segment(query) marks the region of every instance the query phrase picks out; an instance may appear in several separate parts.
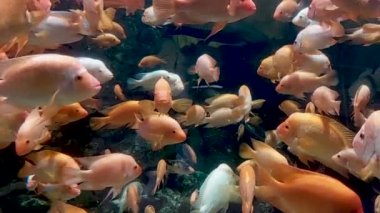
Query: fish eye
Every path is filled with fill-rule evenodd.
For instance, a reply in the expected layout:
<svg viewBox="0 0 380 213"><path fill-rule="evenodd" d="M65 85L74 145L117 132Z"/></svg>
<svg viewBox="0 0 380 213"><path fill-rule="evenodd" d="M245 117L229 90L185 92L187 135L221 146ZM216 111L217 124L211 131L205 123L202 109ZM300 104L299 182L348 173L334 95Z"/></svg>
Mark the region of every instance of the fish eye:
<svg viewBox="0 0 380 213"><path fill-rule="evenodd" d="M132 168L135 170L139 169L138 168L138 166L136 165Z"/></svg>
<svg viewBox="0 0 380 213"><path fill-rule="evenodd" d="M284 12L280 11L280 15L284 14L282 13Z"/></svg>
<svg viewBox="0 0 380 213"><path fill-rule="evenodd" d="M79 113L79 110L77 109L74 111L77 113Z"/></svg>
<svg viewBox="0 0 380 213"><path fill-rule="evenodd" d="M362 139L363 141L364 137L364 134L362 133L361 132L359 136L361 140Z"/></svg>
<svg viewBox="0 0 380 213"><path fill-rule="evenodd" d="M171 132L174 134L177 132L174 130Z"/></svg>
<svg viewBox="0 0 380 213"><path fill-rule="evenodd" d="M304 18L301 14L300 18L303 19Z"/></svg>
<svg viewBox="0 0 380 213"><path fill-rule="evenodd" d="M82 80L83 77L80 75L79 75L75 77L75 80L79 81Z"/></svg>
<svg viewBox="0 0 380 213"><path fill-rule="evenodd" d="M28 144L30 143L30 140L26 140L25 143Z"/></svg>
<svg viewBox="0 0 380 213"><path fill-rule="evenodd" d="M286 127L284 128L289 129L289 126L287 125L284 126Z"/></svg>
<svg viewBox="0 0 380 213"><path fill-rule="evenodd" d="M340 156L338 153L337 158L341 158L341 154Z"/></svg>

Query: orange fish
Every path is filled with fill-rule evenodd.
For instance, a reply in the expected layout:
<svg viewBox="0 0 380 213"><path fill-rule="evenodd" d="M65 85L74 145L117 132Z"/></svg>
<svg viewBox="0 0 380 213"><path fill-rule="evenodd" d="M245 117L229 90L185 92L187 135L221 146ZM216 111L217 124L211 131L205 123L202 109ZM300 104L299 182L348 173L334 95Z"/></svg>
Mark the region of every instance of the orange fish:
<svg viewBox="0 0 380 213"><path fill-rule="evenodd" d="M123 92L123 91L120 85L118 84L117 83L114 87L114 93L117 98L122 101L126 101L127 99Z"/></svg>
<svg viewBox="0 0 380 213"><path fill-rule="evenodd" d="M155 213L156 212L154 207L151 205L147 205L145 208L144 213Z"/></svg>
<svg viewBox="0 0 380 213"><path fill-rule="evenodd" d="M162 64L166 64L166 61L154 55L148 55L150 56L145 56L145 57L141 59L138 65L139 68L152 68L158 65Z"/></svg>
<svg viewBox="0 0 380 213"><path fill-rule="evenodd" d="M56 115L54 115L51 119L52 126L51 126L53 129L57 127L62 126L67 124L81 119L87 116L88 112L78 103L74 103L69 105L64 106L58 111Z"/></svg>
<svg viewBox="0 0 380 213"><path fill-rule="evenodd" d="M252 213L254 208L252 204L253 202L255 191L256 177L254 169L254 164L253 162L248 160L239 165L237 169L239 173L239 184L240 196L242 200L242 213Z"/></svg>
<svg viewBox="0 0 380 213"><path fill-rule="evenodd" d="M255 194L257 198L270 203L275 207L285 213L293 212L294 213L317 213L321 212L330 213L341 213L345 212L349 213L364 213L360 198L356 193L336 179L322 174L309 171L282 164L275 164L270 168L265 168L258 165L258 182L256 183ZM267 171L268 169L276 171L277 177L271 176Z"/></svg>
<svg viewBox="0 0 380 213"><path fill-rule="evenodd" d="M134 127L139 135L151 144L152 151L156 151L162 149L164 146L169 145L180 143L185 141L187 137L186 134L177 121L167 115L163 114L157 114L155 113L142 118L143 119L137 119L137 123Z"/></svg>
<svg viewBox="0 0 380 213"><path fill-rule="evenodd" d="M165 160L161 159L158 163L157 165L156 176L155 186L154 187L151 194L154 195L161 184L163 184L165 180L164 179L167 173L167 165Z"/></svg>
<svg viewBox="0 0 380 213"><path fill-rule="evenodd" d="M343 125L331 118L316 114L310 113L303 113L297 112L292 114L282 123L277 128L277 134L282 141L288 145L288 149L294 154L303 162L307 165L307 161L311 161L315 160L336 171L345 176L347 176L347 170L334 162L331 157L340 151L347 148L352 148L351 144L354 136L354 133Z"/></svg>
<svg viewBox="0 0 380 213"><path fill-rule="evenodd" d="M117 45L121 43L121 42L114 34L108 33L105 33L101 34L96 37L91 39L98 47L103 48L109 48Z"/></svg>
<svg viewBox="0 0 380 213"><path fill-rule="evenodd" d="M295 112L300 112L302 111L300 107L301 107L299 103L295 101L291 100L285 100L279 104L279 109L283 112L288 116Z"/></svg>
<svg viewBox="0 0 380 213"><path fill-rule="evenodd" d="M205 110L202 106L198 105L193 105L187 110L186 115L181 115L176 118L178 121L180 123L185 126L189 126L193 125L197 126L202 123L207 114Z"/></svg>

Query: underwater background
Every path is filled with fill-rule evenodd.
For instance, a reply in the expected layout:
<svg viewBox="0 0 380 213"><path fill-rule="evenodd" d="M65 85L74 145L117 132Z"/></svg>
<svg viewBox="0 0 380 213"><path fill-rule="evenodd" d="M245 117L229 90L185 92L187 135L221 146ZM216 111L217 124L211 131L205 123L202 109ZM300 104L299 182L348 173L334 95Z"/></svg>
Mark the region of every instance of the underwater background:
<svg viewBox="0 0 380 213"><path fill-rule="evenodd" d="M193 191L201 186L207 175L221 163L225 163L234 169L244 160L238 156L240 143L249 142L252 138L265 141L265 131L274 129L288 117L278 108L279 104L291 96L278 94L275 90L276 85L260 76L256 72L262 60L284 45L293 43L300 29L290 22L280 22L273 20L272 15L279 1L255 0L257 13L227 26L211 38L204 40L210 32L211 25L186 25L178 27L171 24L158 27L152 27L143 23L141 19L143 11L139 10L133 15L126 16L124 10L117 10L114 21L123 27L128 37L117 45L106 49L98 47L87 38L74 43L64 45L58 49L46 51L78 57L82 56L100 59L112 70L115 78L101 86L103 90L95 97L102 101L103 108L120 103L115 97L113 90L115 84L119 84L129 100L152 99L152 95L141 91L128 89L127 80L142 71L137 65L143 56L156 55L164 59L167 63L143 70L147 72L163 69L180 75L185 84L185 89L179 97L192 99L194 103L202 103L206 98L223 93L237 93L241 85L246 85L250 88L253 99L265 99L263 107L252 111L262 119L256 125L242 122L218 128L187 127L187 138L185 142L191 146L197 155L197 162L194 173L186 175L169 174L163 186L152 196L145 195L141 197L139 212L143 212L146 205L153 205L158 213L190 212L191 207L189 199ZM103 116L100 111L92 110L87 117L61 127L53 132L52 139L44 148L59 151L74 157L92 156L102 154L106 148L113 152L121 152L132 155L141 166L144 172L138 179L141 183L148 183L148 177L144 171L156 170L159 159L176 159L177 151L181 148L181 144L167 146L158 152L153 150L130 128L91 130L89 122L92 117ZM343 124L353 130L359 130L351 123L351 103L358 85L369 82L374 92L371 103L375 108L379 102L380 80L380 45L367 46L338 43L323 50L330 60L333 68L337 72L339 83L334 89L340 93L341 113L337 119ZM6 213L21 212L35 213L46 212L50 209L50 203L46 198L26 190L23 184L23 179L17 178L17 173L24 164L24 159L16 155L14 142L8 147L0 151L0 212ZM373 207L379 186L377 178L367 183L353 176L347 179L318 163L311 163L309 168L298 160L296 156L289 152L284 144L277 144L277 150L287 157L288 161L300 168L321 172L340 180L359 195L363 204L364 212L374 212ZM197 58L204 53L211 55L218 63L221 71L219 81L213 84L221 87L205 86L197 88L197 77L188 72L196 62ZM117 206L111 202L102 202L108 191L82 191L81 195L67 202L92 212L118 212ZM254 204L254 212L280 212L269 204L255 199ZM74 3L68 0L62 0L52 10L72 10ZM227 212L241 212L241 204L230 203ZM241 139L237 140L238 126L244 123L245 130ZM146 8L153 2L145 1ZM306 104L307 100L301 100L302 105Z"/></svg>

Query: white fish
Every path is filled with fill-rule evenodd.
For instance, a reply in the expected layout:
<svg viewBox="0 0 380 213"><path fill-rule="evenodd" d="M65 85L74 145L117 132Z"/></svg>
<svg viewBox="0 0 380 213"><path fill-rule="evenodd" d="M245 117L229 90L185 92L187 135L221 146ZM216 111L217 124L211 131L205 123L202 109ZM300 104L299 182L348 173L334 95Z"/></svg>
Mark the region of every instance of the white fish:
<svg viewBox="0 0 380 213"><path fill-rule="evenodd" d="M88 72L92 75L102 84L103 84L111 80L114 76L112 72L107 68L103 61L97 59L86 57L78 57L79 62L86 68Z"/></svg>
<svg viewBox="0 0 380 213"><path fill-rule="evenodd" d="M314 24L318 24L318 22L311 19L307 16L309 9L308 7L305 8L299 11L297 15L292 19L292 23L297 26L304 28L310 25Z"/></svg>
<svg viewBox="0 0 380 213"><path fill-rule="evenodd" d="M203 183L199 191L199 196L195 204L195 208L196 210L191 212L210 213L225 212L228 208L230 201L236 201L240 200L240 196L236 183L235 175L231 168L226 164L222 163L208 175L206 179Z"/></svg>
<svg viewBox="0 0 380 213"><path fill-rule="evenodd" d="M158 70L153 72L145 73L140 73L134 76L138 79L130 78L127 81L128 87L129 89L133 89L139 87L143 87L141 88L145 91L153 92L155 84L161 77L165 77L163 78L168 81L172 90L172 95L174 96L178 96L184 89L184 85L179 75L169 72L165 70Z"/></svg>

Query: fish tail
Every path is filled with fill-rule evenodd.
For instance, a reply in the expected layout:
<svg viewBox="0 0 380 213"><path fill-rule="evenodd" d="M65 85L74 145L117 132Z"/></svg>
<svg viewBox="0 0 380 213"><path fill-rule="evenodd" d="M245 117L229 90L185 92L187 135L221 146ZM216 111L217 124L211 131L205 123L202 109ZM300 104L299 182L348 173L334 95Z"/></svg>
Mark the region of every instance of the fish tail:
<svg viewBox="0 0 380 213"><path fill-rule="evenodd" d="M257 156L255 156L255 152L248 144L244 143L242 143L239 148L239 155L241 158L248 159L253 159Z"/></svg>
<svg viewBox="0 0 380 213"><path fill-rule="evenodd" d="M108 126L108 118L106 117L95 117L90 119L90 126L92 130L98 130L106 126L107 124Z"/></svg>
<svg viewBox="0 0 380 213"><path fill-rule="evenodd" d="M220 71L219 67L216 67L212 69L212 74L214 81L218 81L220 76Z"/></svg>
<svg viewBox="0 0 380 213"><path fill-rule="evenodd" d="M129 89L134 89L138 87L139 85L139 84L138 80L132 78L128 78L127 80L127 84Z"/></svg>
<svg viewBox="0 0 380 213"><path fill-rule="evenodd" d="M242 213L252 213L253 211L253 207L252 203L248 202L244 202L242 205Z"/></svg>
<svg viewBox="0 0 380 213"><path fill-rule="evenodd" d="M183 98L182 99L178 99L173 101L172 109L177 112L181 113L185 113L192 105L193 101L191 99Z"/></svg>

